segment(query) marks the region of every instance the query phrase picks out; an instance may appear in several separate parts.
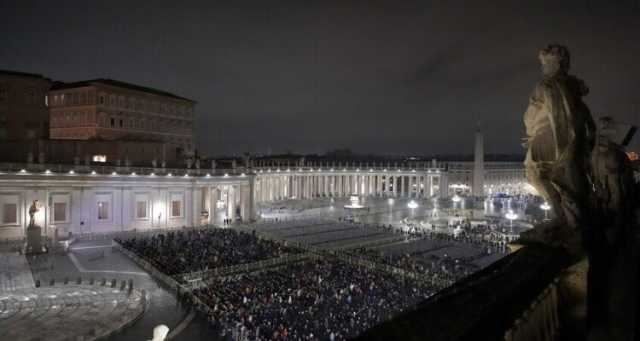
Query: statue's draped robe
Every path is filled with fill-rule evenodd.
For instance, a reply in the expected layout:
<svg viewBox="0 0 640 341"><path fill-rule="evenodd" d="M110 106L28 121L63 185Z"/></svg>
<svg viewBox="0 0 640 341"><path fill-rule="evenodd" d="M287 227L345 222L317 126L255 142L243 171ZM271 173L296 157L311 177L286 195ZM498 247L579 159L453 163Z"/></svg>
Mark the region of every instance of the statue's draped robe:
<svg viewBox="0 0 640 341"><path fill-rule="evenodd" d="M566 219L569 225L575 228L577 224L575 220L579 210L586 198L589 187L586 174L588 167L588 158L593 145L595 125L588 109L582 99L588 90L581 81L571 75L559 75L545 79L536 85L531 96L529 105L524 115L528 149L525 161L528 181L555 207L557 215Z"/></svg>

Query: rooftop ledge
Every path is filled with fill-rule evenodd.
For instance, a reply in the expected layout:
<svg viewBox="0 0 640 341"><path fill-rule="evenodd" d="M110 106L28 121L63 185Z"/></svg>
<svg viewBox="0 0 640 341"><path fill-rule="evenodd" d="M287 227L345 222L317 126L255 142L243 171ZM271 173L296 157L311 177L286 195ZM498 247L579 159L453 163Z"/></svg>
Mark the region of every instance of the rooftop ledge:
<svg viewBox="0 0 640 341"><path fill-rule="evenodd" d="M390 320L370 329L361 335L355 340L408 340L450 341L505 340L505 335L532 305L568 264L568 258L560 249L552 248L537 244L532 244L518 249L500 260L434 295L414 308L399 315Z"/></svg>

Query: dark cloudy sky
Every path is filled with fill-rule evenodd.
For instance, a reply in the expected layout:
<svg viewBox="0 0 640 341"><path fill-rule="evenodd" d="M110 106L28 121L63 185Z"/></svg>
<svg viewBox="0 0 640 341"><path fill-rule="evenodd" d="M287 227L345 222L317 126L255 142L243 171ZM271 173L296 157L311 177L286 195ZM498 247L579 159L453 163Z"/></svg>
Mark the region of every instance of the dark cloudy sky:
<svg viewBox="0 0 640 341"><path fill-rule="evenodd" d="M521 120L531 88L540 77L536 51L551 41L567 45L572 53L572 71L587 82L592 91L586 99L596 117L605 114L636 124L640 123L640 0L616 1L601 0L579 1L347 1L199 1L58 1L0 0L0 68L40 73L56 80L70 81L106 77L162 89L197 100L198 133L201 150L209 154L249 152L320 152L339 147L356 151L397 154L471 153L475 123L480 120L489 152L512 153L521 152L519 142L523 132Z"/></svg>

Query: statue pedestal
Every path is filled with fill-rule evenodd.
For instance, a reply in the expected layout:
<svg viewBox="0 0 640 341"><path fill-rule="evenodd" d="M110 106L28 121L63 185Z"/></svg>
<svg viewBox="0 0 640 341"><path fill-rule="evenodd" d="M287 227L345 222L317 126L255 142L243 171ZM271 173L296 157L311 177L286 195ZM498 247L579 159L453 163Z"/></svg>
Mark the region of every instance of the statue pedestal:
<svg viewBox="0 0 640 341"><path fill-rule="evenodd" d="M26 231L26 235L25 254L38 254L45 253L46 250L42 241L42 237L41 233L42 229L40 226L29 226Z"/></svg>

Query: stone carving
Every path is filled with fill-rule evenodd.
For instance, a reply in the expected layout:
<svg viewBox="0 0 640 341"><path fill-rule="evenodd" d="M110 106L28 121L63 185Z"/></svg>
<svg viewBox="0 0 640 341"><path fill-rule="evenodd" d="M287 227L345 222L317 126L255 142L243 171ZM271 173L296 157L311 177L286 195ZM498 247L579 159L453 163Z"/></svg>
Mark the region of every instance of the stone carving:
<svg viewBox="0 0 640 341"><path fill-rule="evenodd" d="M622 147L613 140L614 122L610 117L604 117L599 120L599 128L595 147L591 156L591 173L590 177L593 190L591 198L590 223L584 225L584 244L589 263L587 282L588 289L587 302L587 328L590 340L634 340L637 326L636 316L638 302L632 298L637 297L638 276L637 235L637 224L635 216L637 205L637 188L634 180L633 167Z"/></svg>
<svg viewBox="0 0 640 341"><path fill-rule="evenodd" d="M38 211L39 211L40 207L38 200L34 200L29 208L28 212L29 214L30 219L29 222L28 227L34 227L35 225L35 216Z"/></svg>
<svg viewBox="0 0 640 341"><path fill-rule="evenodd" d="M595 125L588 108L581 98L588 93L588 89L583 81L568 73L570 64L569 52L564 46L550 45L539 52L539 58L542 65L543 79L536 85L530 98L529 105L524 115L524 120L527 136L525 143L527 150L525 164L527 179L547 201L551 203L559 220L565 222L570 228L577 229L587 203L586 199L589 188L585 170L589 168L589 156L594 143L595 133Z"/></svg>
<svg viewBox="0 0 640 341"><path fill-rule="evenodd" d="M44 246L42 242L42 238L41 233L42 231L41 227L36 224L35 220L35 216L41 207L38 200L34 200L28 210L29 217L30 217L28 225L26 231L26 235L25 254L36 254L46 252L46 248Z"/></svg>
<svg viewBox="0 0 640 341"><path fill-rule="evenodd" d="M584 296L575 293L586 293L586 332L588 340L634 340L636 336L638 306L637 293L638 280L637 229L638 190L634 180L632 165L622 147L614 141L611 133L615 125L611 118L601 118L598 131L588 108L581 98L589 92L583 81L569 74L570 58L568 50L561 45L550 45L539 52L544 79L536 85L524 116L527 137L524 144L527 148L525 167L528 180L553 207L557 218L555 223L545 227L539 226L522 236L524 242L535 241L565 248L575 262L561 280L566 304L585 310ZM575 319L579 314L567 318Z"/></svg>
<svg viewBox="0 0 640 341"><path fill-rule="evenodd" d="M250 157L248 153L245 153L244 156L243 160L244 166L247 169L251 168L251 161Z"/></svg>

